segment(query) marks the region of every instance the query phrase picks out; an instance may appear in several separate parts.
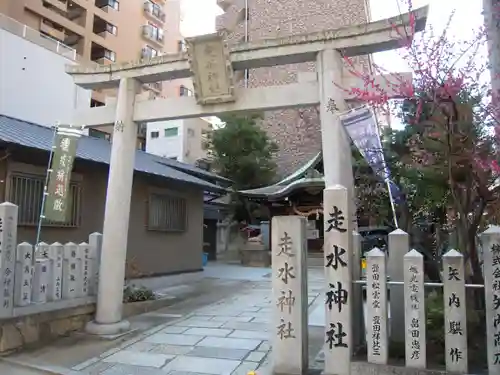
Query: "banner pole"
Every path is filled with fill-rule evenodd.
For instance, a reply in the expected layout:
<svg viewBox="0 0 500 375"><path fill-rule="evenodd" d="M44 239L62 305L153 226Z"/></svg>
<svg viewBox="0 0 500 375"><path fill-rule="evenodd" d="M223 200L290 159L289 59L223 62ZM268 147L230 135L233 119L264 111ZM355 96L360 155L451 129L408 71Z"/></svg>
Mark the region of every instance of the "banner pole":
<svg viewBox="0 0 500 375"><path fill-rule="evenodd" d="M46 200L48 193L48 183L50 175L52 171L51 167L54 150L56 146L55 141L58 129L58 125L55 125L53 134L51 150L49 155L49 159L48 163L46 176L44 186L39 218L37 229L37 233L36 237L35 248L37 248L40 241L42 222L45 217L44 212Z"/></svg>
<svg viewBox="0 0 500 375"><path fill-rule="evenodd" d="M395 207L394 201L392 193L390 186L390 180L388 179L386 179L386 184L388 191L390 202L393 214L393 218L396 229L399 229L397 217Z"/></svg>

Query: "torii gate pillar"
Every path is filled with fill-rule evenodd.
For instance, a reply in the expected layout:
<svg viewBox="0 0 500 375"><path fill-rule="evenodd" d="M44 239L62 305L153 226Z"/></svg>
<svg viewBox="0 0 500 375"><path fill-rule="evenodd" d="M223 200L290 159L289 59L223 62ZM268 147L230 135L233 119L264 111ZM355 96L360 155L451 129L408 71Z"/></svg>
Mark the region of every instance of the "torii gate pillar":
<svg viewBox="0 0 500 375"><path fill-rule="evenodd" d="M119 86L116 113L116 121L114 126L106 198L103 232L103 239L100 266L97 303L95 320L88 323L85 330L91 334L104 335L116 334L128 330L130 326L129 322L122 319L122 305L130 211L131 197L137 137L137 125L133 120L134 106L140 83L132 78L121 78Z"/></svg>
<svg viewBox="0 0 500 375"><path fill-rule="evenodd" d="M320 104L320 116L322 139L322 147L325 189L337 185L342 185L348 188L351 201L354 202L354 181L352 171L352 159L350 149L350 142L347 133L341 123L339 114L348 110L344 97L344 93L336 84L342 81L342 73L344 70L340 53L337 50L329 49L318 52L316 69L318 73L319 94ZM335 109L333 109L331 104L334 104Z"/></svg>

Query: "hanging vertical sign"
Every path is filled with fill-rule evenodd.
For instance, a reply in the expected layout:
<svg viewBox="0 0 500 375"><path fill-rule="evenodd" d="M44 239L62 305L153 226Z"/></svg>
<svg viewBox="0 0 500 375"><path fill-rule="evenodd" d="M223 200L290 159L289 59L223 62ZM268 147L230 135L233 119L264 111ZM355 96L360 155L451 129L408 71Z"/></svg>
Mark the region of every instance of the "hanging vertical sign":
<svg viewBox="0 0 500 375"><path fill-rule="evenodd" d="M63 127L58 127L53 146L53 153L50 173L46 193L46 200L44 210L44 219L49 221L58 222L63 222L67 221L68 207L71 203L68 196L69 192L69 186L71 179L71 173L77 148L78 141L82 134L79 130Z"/></svg>
<svg viewBox="0 0 500 375"><path fill-rule="evenodd" d="M376 118L371 110L367 107L359 107L341 116L342 123L353 142L376 175L382 178L387 184L393 199L397 203L401 196L400 188L390 179L390 172L387 166L384 155L380 137L378 131Z"/></svg>

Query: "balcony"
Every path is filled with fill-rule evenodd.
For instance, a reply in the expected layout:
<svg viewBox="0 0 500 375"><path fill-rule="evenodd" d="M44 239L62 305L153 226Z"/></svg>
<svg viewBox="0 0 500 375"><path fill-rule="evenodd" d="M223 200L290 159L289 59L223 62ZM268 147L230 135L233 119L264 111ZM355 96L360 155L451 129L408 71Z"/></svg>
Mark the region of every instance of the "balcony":
<svg viewBox="0 0 500 375"><path fill-rule="evenodd" d="M163 46L164 35L163 30L151 25L143 25L142 28L142 36L148 40L153 42L159 45Z"/></svg>
<svg viewBox="0 0 500 375"><path fill-rule="evenodd" d="M143 7L145 16L150 18L154 20L155 21L165 22L165 14L159 5L156 4L150 1L145 1Z"/></svg>
<svg viewBox="0 0 500 375"><path fill-rule="evenodd" d="M231 0L217 0L216 3L223 11L227 11L228 8L232 5L233 5L233 1Z"/></svg>
<svg viewBox="0 0 500 375"><path fill-rule="evenodd" d="M119 2L116 0L95 0L95 6L108 13L111 12L115 11L119 11Z"/></svg>
<svg viewBox="0 0 500 375"><path fill-rule="evenodd" d="M116 37L117 33L117 27L104 20L96 15L94 17L93 32L97 35L101 36L102 38L106 38L111 35Z"/></svg>
<svg viewBox="0 0 500 375"><path fill-rule="evenodd" d="M83 27L85 27L86 23L86 9L73 2L70 0L68 0L68 10L65 16L68 19Z"/></svg>
<svg viewBox="0 0 500 375"><path fill-rule="evenodd" d="M57 9L63 13L66 13L68 10L68 5L66 0L43 0L43 5L48 8L53 7Z"/></svg>
<svg viewBox="0 0 500 375"><path fill-rule="evenodd" d="M92 42L91 49L91 60L101 65L108 65L114 63L116 60L116 56L115 52L111 51L100 45L96 43Z"/></svg>
<svg viewBox="0 0 500 375"><path fill-rule="evenodd" d="M65 34L62 28L57 28L52 24L49 23L49 22L42 19L40 22L40 32L46 34L55 39L59 41L64 41L65 37Z"/></svg>

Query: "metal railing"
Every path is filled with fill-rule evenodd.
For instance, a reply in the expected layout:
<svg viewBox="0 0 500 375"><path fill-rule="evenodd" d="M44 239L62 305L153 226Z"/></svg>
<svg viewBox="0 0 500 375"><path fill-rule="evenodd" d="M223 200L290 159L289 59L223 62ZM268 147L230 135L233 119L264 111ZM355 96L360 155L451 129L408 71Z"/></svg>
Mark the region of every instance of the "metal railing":
<svg viewBox="0 0 500 375"><path fill-rule="evenodd" d="M90 61L84 60L82 56L78 54L76 50L55 39L43 34L38 31L27 26L5 15L0 13L0 28L29 41L41 47L61 55L73 61L85 64L86 65L100 65Z"/></svg>
<svg viewBox="0 0 500 375"><path fill-rule="evenodd" d="M79 61L83 58L77 54L76 50L50 37L40 33L40 32L0 13L0 28L10 32L42 47L50 50L75 61Z"/></svg>

